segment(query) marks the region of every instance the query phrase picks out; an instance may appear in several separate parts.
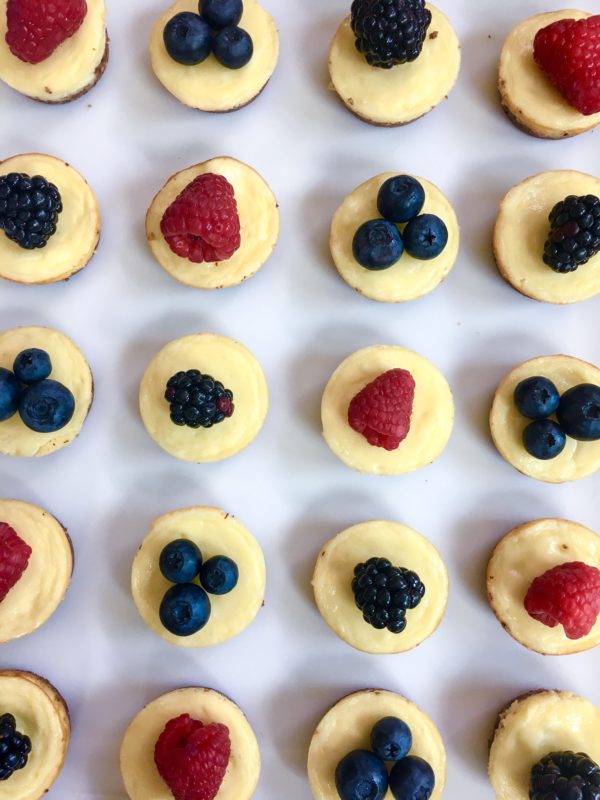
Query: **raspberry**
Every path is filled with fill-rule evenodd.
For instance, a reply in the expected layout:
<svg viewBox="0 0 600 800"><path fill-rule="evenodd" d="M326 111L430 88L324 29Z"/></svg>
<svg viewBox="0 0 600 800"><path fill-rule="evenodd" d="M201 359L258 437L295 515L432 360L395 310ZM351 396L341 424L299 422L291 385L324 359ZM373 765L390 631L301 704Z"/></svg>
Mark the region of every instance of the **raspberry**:
<svg viewBox="0 0 600 800"><path fill-rule="evenodd" d="M6 9L7 19L6 41L12 53L22 61L34 64L44 61L65 41L78 31L87 13L86 0L8 0Z"/></svg>
<svg viewBox="0 0 600 800"><path fill-rule="evenodd" d="M159 773L171 791L176 800L213 800L218 793L225 775L230 758L231 746L228 728L224 724L214 723L205 726L202 722L191 718L188 714L184 714L167 722L155 746L155 762Z"/></svg>
<svg viewBox="0 0 600 800"><path fill-rule="evenodd" d="M171 250L177 255L195 263L223 261L228 259L241 247L240 224L233 188L224 176L208 173L198 176L183 190L165 212L161 222L161 230Z"/></svg>
<svg viewBox="0 0 600 800"><path fill-rule="evenodd" d="M568 102L584 115L590 115L600 112L600 14L579 20L567 19L560 20L540 30L534 39L534 57L536 62Z"/></svg>
<svg viewBox="0 0 600 800"><path fill-rule="evenodd" d="M27 567L32 551L31 547L21 539L12 527L4 522L0 522L0 602L2 602L13 587L20 579Z"/></svg>
<svg viewBox="0 0 600 800"><path fill-rule="evenodd" d="M362 389L351 401L348 411L348 422L353 429L364 436L370 444L391 451L397 449L409 432L414 398L415 382L411 374L404 369L392 369L382 374Z"/></svg>
<svg viewBox="0 0 600 800"><path fill-rule="evenodd" d="M530 616L547 626L552 628L562 624L566 635L570 639L579 639L589 634L595 624L600 611L600 570L580 562L569 562L551 569L534 580L527 593L525 600L525 607Z"/></svg>

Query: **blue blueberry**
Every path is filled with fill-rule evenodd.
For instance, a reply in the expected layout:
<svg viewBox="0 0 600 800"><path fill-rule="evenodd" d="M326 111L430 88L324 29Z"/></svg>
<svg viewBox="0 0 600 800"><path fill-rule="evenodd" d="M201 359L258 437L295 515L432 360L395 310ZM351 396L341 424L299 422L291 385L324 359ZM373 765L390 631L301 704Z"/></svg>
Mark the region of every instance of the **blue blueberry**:
<svg viewBox="0 0 600 800"><path fill-rule="evenodd" d="M563 394L560 400L557 415L560 424L566 434L572 438L582 441L595 441L600 440L600 387L593 384L584 383L573 387Z"/></svg>
<svg viewBox="0 0 600 800"><path fill-rule="evenodd" d="M219 555L209 559L203 563L200 572L200 580L205 590L211 594L220 595L226 594L232 591L238 583L239 571L236 562L225 556Z"/></svg>
<svg viewBox="0 0 600 800"><path fill-rule="evenodd" d="M159 562L160 571L167 580L176 583L185 583L193 581L199 573L202 562L202 554L196 544L186 539L179 539L171 542L164 547L160 555Z"/></svg>
<svg viewBox="0 0 600 800"><path fill-rule="evenodd" d="M251 37L243 28L233 27L223 28L218 34L214 42L214 54L218 61L224 66L230 69L239 69L243 67L251 60L253 53L253 42Z"/></svg>
<svg viewBox="0 0 600 800"><path fill-rule="evenodd" d="M409 254L418 260L430 260L440 255L446 247L448 240L448 230L443 220L432 214L422 214L412 219L407 225L403 232L404 247Z"/></svg>
<svg viewBox="0 0 600 800"><path fill-rule="evenodd" d="M383 761L368 750L355 750L350 753L339 762L335 774L336 787L341 800L383 800L388 788L388 775L386 767Z"/></svg>
<svg viewBox="0 0 600 800"><path fill-rule="evenodd" d="M201 16L213 30L220 30L227 27L237 26L241 19L243 12L243 5L242 0L200 0L199 5L199 12Z"/></svg>
<svg viewBox="0 0 600 800"><path fill-rule="evenodd" d="M515 404L522 415L531 419L542 419L550 416L555 413L559 405L560 396L554 384L546 378L538 376L533 376L520 382L515 389L514 394Z"/></svg>
<svg viewBox="0 0 600 800"><path fill-rule="evenodd" d="M377 204L378 210L382 217L392 222L399 223L407 222L417 216L422 210L425 200L425 192L421 184L413 177L406 175L400 175L388 179L383 183L378 193Z"/></svg>
<svg viewBox="0 0 600 800"><path fill-rule="evenodd" d="M47 352L36 348L21 351L14 361L13 370L17 378L22 382L28 384L37 382L45 379L49 377L52 371L52 366L50 358Z"/></svg>
<svg viewBox="0 0 600 800"><path fill-rule="evenodd" d="M22 390L19 382L13 372L4 368L0 368L0 422L8 419L14 415L18 409Z"/></svg>
<svg viewBox="0 0 600 800"><path fill-rule="evenodd" d="M380 720L373 728L371 735L371 747L373 751L377 756L385 761L398 761L408 755L412 747L412 734L408 725L403 721L395 717L387 717Z"/></svg>
<svg viewBox="0 0 600 800"><path fill-rule="evenodd" d="M398 262L402 255L404 250L403 240L397 228L393 223L380 219L364 222L358 229L353 239L352 247L354 257L359 264L369 270L384 270Z"/></svg>
<svg viewBox="0 0 600 800"><path fill-rule="evenodd" d="M167 52L173 60L184 65L195 65L204 61L212 51L212 41L211 30L208 24L196 14L189 12L181 12L173 17L166 25L163 34L164 42Z"/></svg>
<svg viewBox="0 0 600 800"><path fill-rule="evenodd" d="M525 448L528 453L537 459L542 460L549 460L558 456L564 449L566 442L566 437L564 432L556 422L546 419L541 419L531 423L523 430L523 443Z"/></svg>
<svg viewBox="0 0 600 800"><path fill-rule="evenodd" d="M165 594L160 606L159 615L162 624L168 631L177 636L190 636L202 629L208 623L211 613L211 604L206 592L199 586L193 583L179 583L170 588Z"/></svg>
<svg viewBox="0 0 600 800"><path fill-rule="evenodd" d="M25 391L21 398L19 406L19 413L25 425L36 432L45 433L54 432L63 428L72 418L75 408L75 400L71 391L62 384L49 378L31 385Z"/></svg>
<svg viewBox="0 0 600 800"><path fill-rule="evenodd" d="M430 765L424 760L416 756L409 756L395 763L390 774L389 783L390 789L396 800L429 800L435 787L435 775Z"/></svg>

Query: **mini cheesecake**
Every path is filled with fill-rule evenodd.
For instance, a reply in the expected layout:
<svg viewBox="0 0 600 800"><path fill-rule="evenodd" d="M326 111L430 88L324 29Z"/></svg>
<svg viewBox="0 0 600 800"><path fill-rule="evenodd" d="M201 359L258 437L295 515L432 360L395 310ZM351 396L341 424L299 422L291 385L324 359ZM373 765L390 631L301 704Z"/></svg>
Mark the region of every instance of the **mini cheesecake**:
<svg viewBox="0 0 600 800"><path fill-rule="evenodd" d="M229 698L212 689L196 687L178 689L161 696L147 705L134 719L127 729L122 742L120 754L121 773L128 797L133 800L173 800L173 795L158 772L154 760L154 752L156 743L168 721L186 713L205 724L220 723L228 726L231 743L231 755L225 776L215 800L251 800L257 786L260 773L260 753L255 734L243 713Z"/></svg>
<svg viewBox="0 0 600 800"><path fill-rule="evenodd" d="M549 460L536 459L526 451L522 439L524 429L531 421L519 413L513 397L516 386L524 379L535 376L542 376L552 381L560 394L581 383L600 385L600 368L565 354L539 357L523 363L511 371L500 384L495 394L490 414L490 425L492 438L500 455L517 470L530 477L550 483L573 481L589 476L600 468L600 441L580 441L567 437L565 449L556 457Z"/></svg>
<svg viewBox="0 0 600 800"><path fill-rule="evenodd" d="M5 40L7 28L7 0L0 0L0 79L17 91L37 101L52 104L66 103L79 98L93 88L102 76L107 66L109 54L109 43L106 27L106 13L105 0L87 0L87 13L78 31L60 45L49 57L37 64L33 64L22 61L11 52Z"/></svg>
<svg viewBox="0 0 600 800"><path fill-rule="evenodd" d="M413 739L411 754L427 761L433 769L436 781L430 800L441 800L446 780L446 753L440 733L431 719L412 702L398 694L380 689L367 689L346 696L331 708L319 723L311 740L308 757L308 776L314 800L340 800L335 783L335 773L338 762L355 749L370 749L370 734L373 727L379 720L391 716L401 719L410 727ZM389 789L384 800L395 800Z"/></svg>
<svg viewBox="0 0 600 800"><path fill-rule="evenodd" d="M227 157L218 157L186 169L172 176L153 200L146 217L146 237L152 253L162 268L178 281L192 287L203 289L216 289L234 286L241 283L255 274L271 256L279 237L280 220L278 203L271 190L262 177L252 168L235 159ZM241 227L241 246L227 261L205 263L195 263L174 253L169 246L161 231L161 221L165 212L183 190L197 177L208 172L224 176L233 187Z"/></svg>
<svg viewBox="0 0 600 800"><path fill-rule="evenodd" d="M152 29L150 41L150 57L152 68L157 78L170 93L186 106L208 112L231 112L249 104L262 92L274 72L279 57L279 34L274 21L268 12L255 0L244 0L244 10L239 26L251 35L254 47L252 58L247 65L239 69L229 69L220 64L212 53L202 63L192 66L183 65L172 59L166 49L163 38L165 26L177 14L183 12L198 12L198 0L178 0L158 19Z"/></svg>
<svg viewBox="0 0 600 800"><path fill-rule="evenodd" d="M385 69L369 65L364 56L357 50L349 16L340 25L331 44L329 54L329 71L333 90L338 94L346 107L354 114L365 121L378 126L393 127L407 124L427 114L448 96L458 77L461 59L460 44L450 22L445 15L429 2L426 7L431 11L432 19L421 53L415 61Z"/></svg>
<svg viewBox="0 0 600 800"><path fill-rule="evenodd" d="M533 136L548 139L559 139L574 136L587 131L600 124L600 113L587 116L581 113L567 101L534 60L534 39L539 30L563 19L582 19L592 15L588 12L568 9L560 11L539 14L525 19L510 33L503 47L500 60L498 85L503 108L513 123L523 131Z"/></svg>

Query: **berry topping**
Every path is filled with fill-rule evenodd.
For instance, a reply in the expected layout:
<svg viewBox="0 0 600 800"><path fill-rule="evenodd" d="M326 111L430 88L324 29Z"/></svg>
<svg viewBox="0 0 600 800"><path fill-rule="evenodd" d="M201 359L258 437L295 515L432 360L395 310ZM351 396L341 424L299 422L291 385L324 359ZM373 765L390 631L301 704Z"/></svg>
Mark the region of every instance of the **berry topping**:
<svg viewBox="0 0 600 800"><path fill-rule="evenodd" d="M555 205L549 216L551 227L548 238L545 243L543 261L555 271L562 273L572 272L585 263L600 251L600 199L594 195L580 196L571 195Z"/></svg>
<svg viewBox="0 0 600 800"><path fill-rule="evenodd" d="M348 410L348 421L353 430L363 435L371 445L384 448L389 451L396 450L409 433L414 399L415 383L411 373L402 369L392 369L382 374L362 389L351 401Z"/></svg>
<svg viewBox="0 0 600 800"><path fill-rule="evenodd" d="M399 634L407 627L406 612L417 607L425 594L425 587L417 574L404 568L394 567L386 558L374 557L355 567L352 589L357 607L362 611L364 620L375 628L381 630L385 628L392 633Z"/></svg>
<svg viewBox="0 0 600 800"><path fill-rule="evenodd" d="M4 600L8 593L18 582L27 568L32 551L31 547L21 539L12 527L4 522L0 522L0 603Z"/></svg>
<svg viewBox="0 0 600 800"><path fill-rule="evenodd" d="M600 112L600 14L579 20L562 19L540 30L534 39L534 57L536 62L567 101L582 114L589 115Z"/></svg>
<svg viewBox="0 0 600 800"><path fill-rule="evenodd" d="M56 186L41 176L32 177L19 173L12 173L0 177L0 230L3 230L8 238L24 249L43 248L56 231L58 216L62 211L62 203L60 194Z"/></svg>
<svg viewBox="0 0 600 800"><path fill-rule="evenodd" d="M200 580L205 590L210 593L216 595L223 595L232 591L238 583L239 571L236 562L225 556L216 556L207 560L202 566L200 572Z"/></svg>
<svg viewBox="0 0 600 800"><path fill-rule="evenodd" d="M87 13L87 5L85 0L8 0L6 8L7 24L6 41L12 53L22 61L34 64L44 61L65 41L78 31Z"/></svg>
<svg viewBox="0 0 600 800"><path fill-rule="evenodd" d="M383 183L378 193L377 204L378 210L382 217L394 223L404 223L417 216L422 209L425 201L425 191L419 181L409 175L399 175L388 179Z"/></svg>
<svg viewBox="0 0 600 800"><path fill-rule="evenodd" d="M50 358L47 352L36 348L32 348L19 353L14 362L13 368L15 375L22 383L29 384L36 383L49 377L52 370L52 366Z"/></svg>
<svg viewBox="0 0 600 800"><path fill-rule="evenodd" d="M395 717L386 717L377 722L373 728L371 735L371 748L378 757L385 761L396 762L406 757L412 748L412 734L408 725L403 721Z"/></svg>
<svg viewBox="0 0 600 800"><path fill-rule="evenodd" d="M22 396L19 406L19 413L24 424L32 430L41 433L50 433L60 430L66 426L73 416L75 408L75 400L71 391L61 383L50 379L45 379L29 386Z"/></svg>
<svg viewBox="0 0 600 800"><path fill-rule="evenodd" d="M169 55L174 61L187 66L195 65L204 61L212 51L212 37L209 25L196 14L189 12L181 12L168 21L164 29L163 36L165 47Z"/></svg>
<svg viewBox="0 0 600 800"><path fill-rule="evenodd" d="M581 441L595 441L600 440L600 387L593 384L580 384L570 389L562 395L557 414L558 419L565 433L572 438Z"/></svg>
<svg viewBox="0 0 600 800"><path fill-rule="evenodd" d="M414 258L421 260L430 260L440 255L446 247L448 240L448 230L443 220L432 214L422 214L410 220L402 233L405 250Z"/></svg>
<svg viewBox="0 0 600 800"><path fill-rule="evenodd" d="M214 43L214 53L217 60L224 66L230 69L239 69L245 66L251 59L253 55L253 41L250 35L240 27L233 26L224 28L218 33Z"/></svg>
<svg viewBox="0 0 600 800"><path fill-rule="evenodd" d="M554 384L549 380L540 376L533 376L520 382L516 387L514 393L514 399L516 407L522 415L530 419L543 419L553 414L558 408L560 396Z"/></svg>
<svg viewBox="0 0 600 800"><path fill-rule="evenodd" d="M409 756L395 763L390 774L390 788L395 800L429 800L435 787L435 775L429 763L421 758L414 756Z"/></svg>
<svg viewBox="0 0 600 800"><path fill-rule="evenodd" d="M22 392L20 384L13 372L5 368L0 368L0 422L7 420L15 414L18 408Z"/></svg>
<svg viewBox="0 0 600 800"><path fill-rule="evenodd" d="M192 428L209 428L232 416L235 409L232 392L211 376L202 374L199 370L189 370L185 372L179 372L169 379L164 397L170 404L170 416L173 423L181 426L186 425Z"/></svg>
<svg viewBox="0 0 600 800"><path fill-rule="evenodd" d="M241 243L240 224L233 187L224 176L211 173L206 173L198 176L183 190L165 212L161 222L161 231L172 251L177 255L195 263L224 261L230 258L239 248Z"/></svg>
<svg viewBox="0 0 600 800"><path fill-rule="evenodd" d="M553 628L562 624L567 638L576 640L588 635L594 626L600 611L600 570L580 562L571 562L554 567L534 580L527 593L524 604L529 615L546 626Z"/></svg>
<svg viewBox="0 0 600 800"><path fill-rule="evenodd" d="M12 776L14 772L23 768L27 763L29 754L31 751L31 741L29 737L19 732L16 728L16 720L12 714L6 713L0 716L0 781L8 780Z"/></svg>
<svg viewBox="0 0 600 800"><path fill-rule="evenodd" d="M159 773L176 800L215 800L225 776L231 753L231 745L228 727L219 723L206 724L191 718L188 714L184 714L168 722L156 743L154 755L155 763Z"/></svg>
<svg viewBox="0 0 600 800"><path fill-rule="evenodd" d="M386 767L382 760L368 750L354 750L341 760L337 766L335 773L335 779L337 791L341 800L383 800L387 792L388 786L388 775Z"/></svg>
<svg viewBox="0 0 600 800"><path fill-rule="evenodd" d="M168 581L175 583L187 583L192 581L198 576L202 562L202 555L200 550L192 541L185 539L178 539L167 544L161 552L159 560L159 567L162 574Z"/></svg>
<svg viewBox="0 0 600 800"><path fill-rule="evenodd" d="M360 265L370 270L384 270L394 265L402 256L404 249L402 238L398 230L394 224L386 220L376 219L364 223L359 227L354 236L352 245L353 255Z"/></svg>
<svg viewBox="0 0 600 800"><path fill-rule="evenodd" d="M162 625L171 633L176 636L189 636L195 634L205 626L209 620L211 613L210 601L205 591L199 586L193 583L177 583L165 593L159 609L159 615Z"/></svg>
<svg viewBox="0 0 600 800"><path fill-rule="evenodd" d="M356 37L356 48L363 54L370 65L387 69L417 59L421 52L427 31L432 19L431 13L425 6L425 0L353 0L351 11L351 25Z"/></svg>
<svg viewBox="0 0 600 800"><path fill-rule="evenodd" d="M200 0L199 5L199 12L208 25L214 30L220 30L224 28L237 26L241 19L243 12L243 4L242 0Z"/></svg>
<svg viewBox="0 0 600 800"><path fill-rule="evenodd" d="M533 766L531 770L529 793L530 800L600 800L600 767L587 754L568 751L550 753Z"/></svg>
<svg viewBox="0 0 600 800"><path fill-rule="evenodd" d="M525 449L530 455L539 460L550 460L561 454L566 444L566 437L564 432L560 426L554 421L547 419L540 419L532 422L523 430L523 442Z"/></svg>

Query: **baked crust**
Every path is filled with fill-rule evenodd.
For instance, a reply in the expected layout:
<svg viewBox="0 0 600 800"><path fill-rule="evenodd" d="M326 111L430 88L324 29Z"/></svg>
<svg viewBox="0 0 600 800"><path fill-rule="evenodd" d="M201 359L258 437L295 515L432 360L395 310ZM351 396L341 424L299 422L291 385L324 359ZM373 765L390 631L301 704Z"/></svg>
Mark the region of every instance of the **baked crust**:
<svg viewBox="0 0 600 800"><path fill-rule="evenodd" d="M94 78L90 83L77 92L70 96L59 100L45 99L38 98L27 95L31 99L43 104L56 105L61 105L72 102L86 95L98 82L102 77L107 67L110 54L109 36L107 30L106 35L106 44L102 59L96 68Z"/></svg>

